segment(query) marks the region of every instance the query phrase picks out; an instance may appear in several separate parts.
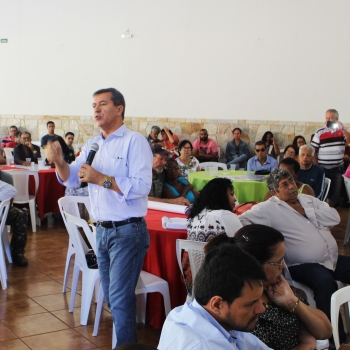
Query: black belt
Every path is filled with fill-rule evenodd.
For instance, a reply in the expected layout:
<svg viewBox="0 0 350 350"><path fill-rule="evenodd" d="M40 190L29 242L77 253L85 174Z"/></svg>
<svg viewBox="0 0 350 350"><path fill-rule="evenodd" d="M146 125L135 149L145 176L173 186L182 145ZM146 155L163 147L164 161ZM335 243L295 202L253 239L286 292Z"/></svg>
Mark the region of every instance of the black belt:
<svg viewBox="0 0 350 350"><path fill-rule="evenodd" d="M136 222L140 222L142 219L142 217L133 217L128 219L120 221L99 221L96 223L104 228L110 228L122 226L131 223Z"/></svg>

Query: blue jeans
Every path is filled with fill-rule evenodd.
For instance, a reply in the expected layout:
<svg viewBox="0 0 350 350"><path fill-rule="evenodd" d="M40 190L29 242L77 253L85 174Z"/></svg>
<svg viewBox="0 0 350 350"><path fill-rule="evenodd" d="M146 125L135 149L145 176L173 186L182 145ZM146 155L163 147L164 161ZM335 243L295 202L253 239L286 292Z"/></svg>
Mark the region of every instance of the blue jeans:
<svg viewBox="0 0 350 350"><path fill-rule="evenodd" d="M349 284L350 282L350 257L339 255L335 271L330 270L320 264L314 263L309 263L288 267L290 273L293 279L304 284L313 290L314 294L314 298L318 309L322 310L330 320L330 309L331 297L334 292L338 290L336 280ZM341 344L347 342L347 337L344 331L343 323L341 317L339 317L339 335Z"/></svg>
<svg viewBox="0 0 350 350"><path fill-rule="evenodd" d="M235 164L235 170L239 170L237 169L245 167L246 163L247 157L244 153L243 155L239 156L228 162L227 163L227 168L230 169L232 164Z"/></svg>
<svg viewBox="0 0 350 350"><path fill-rule="evenodd" d="M98 267L104 293L108 306L111 310L116 331L117 346L131 342L136 342L136 301L135 290L145 256L147 252L150 242L149 236L146 224L144 218L142 221L111 228L104 228L100 225L97 225L96 231Z"/></svg>
<svg viewBox="0 0 350 350"><path fill-rule="evenodd" d="M328 195L328 200L332 203L328 203L333 206L338 202L340 198L341 188L343 183L343 179L342 175L344 172L343 166L339 167L338 167L330 169L323 168L323 169L325 173L325 177L329 178L331 181L330 189Z"/></svg>

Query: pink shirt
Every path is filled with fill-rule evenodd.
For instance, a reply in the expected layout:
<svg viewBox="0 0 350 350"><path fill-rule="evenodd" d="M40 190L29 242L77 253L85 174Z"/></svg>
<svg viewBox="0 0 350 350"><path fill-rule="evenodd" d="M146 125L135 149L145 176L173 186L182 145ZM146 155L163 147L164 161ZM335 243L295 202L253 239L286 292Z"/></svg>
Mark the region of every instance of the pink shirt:
<svg viewBox="0 0 350 350"><path fill-rule="evenodd" d="M193 142L193 148L198 150L203 153L208 154L212 152L218 152L218 148L216 143L213 139L209 138L208 137L208 141L206 144L202 143L200 139L198 139Z"/></svg>

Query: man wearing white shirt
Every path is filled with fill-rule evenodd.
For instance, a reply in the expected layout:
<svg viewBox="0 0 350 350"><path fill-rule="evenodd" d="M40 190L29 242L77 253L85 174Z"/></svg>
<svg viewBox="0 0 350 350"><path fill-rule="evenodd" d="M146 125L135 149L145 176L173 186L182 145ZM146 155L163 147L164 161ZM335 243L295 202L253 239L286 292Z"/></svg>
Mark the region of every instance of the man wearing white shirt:
<svg viewBox="0 0 350 350"><path fill-rule="evenodd" d="M339 255L337 243L329 230L340 222L339 214L334 208L312 196L299 194L294 179L288 171L283 169L276 169L267 177L267 185L273 196L266 201L254 206L239 217L240 221L244 226L250 224L260 224L269 226L278 230L284 235L286 248L285 261L293 279L306 285L314 291L314 298L318 309L322 310L330 319L330 303L332 294L338 289L336 280L350 284L350 257ZM340 317L339 324L339 334L341 343L345 343L346 337Z"/></svg>
<svg viewBox="0 0 350 350"><path fill-rule="evenodd" d="M266 278L265 272L258 261L232 244L223 244L213 248L207 253L204 261L196 276L194 285L195 291L195 300L191 303L187 303L172 310L164 323L158 347L159 350L195 350L216 350L220 349L253 350L268 349L270 348L249 332L253 330L258 320L258 315L265 310L260 298L263 291L263 282Z"/></svg>
<svg viewBox="0 0 350 350"><path fill-rule="evenodd" d="M125 102L123 95L113 87L96 91L93 96L94 100L92 105L96 124L101 129L101 133L87 142L76 161L68 165L62 155L62 150L59 142L48 143L46 147L46 155L50 162L54 162L61 182L68 187L77 187L81 181L88 183L92 217L97 221L96 229L97 251L98 266L104 293L108 306L111 310L116 332L117 346L136 341L136 298L134 293L140 273L144 258L149 246L149 236L144 218L147 212L148 194L150 190L152 181L152 154L146 138L139 133L127 129L123 122L124 118ZM91 166L85 163L92 143L97 143L99 147Z"/></svg>

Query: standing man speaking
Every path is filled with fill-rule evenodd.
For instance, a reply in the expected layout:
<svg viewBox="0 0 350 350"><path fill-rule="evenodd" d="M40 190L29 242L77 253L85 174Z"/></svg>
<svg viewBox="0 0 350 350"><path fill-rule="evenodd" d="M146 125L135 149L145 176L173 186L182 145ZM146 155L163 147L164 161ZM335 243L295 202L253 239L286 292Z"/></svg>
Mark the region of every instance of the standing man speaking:
<svg viewBox="0 0 350 350"><path fill-rule="evenodd" d="M143 135L127 129L123 122L125 107L125 101L123 95L113 87L96 91L93 95L94 100L92 105L96 124L101 130L100 135L91 139L85 144L79 157L70 166L64 161L61 148L58 142L48 143L46 150L48 160L55 163L57 173L62 183L68 187L77 187L80 182L87 182L89 189L92 215L97 222L96 233L98 250L97 254L99 271L107 304L111 310L116 331L117 345L136 341L136 303L135 290L145 255L149 246L149 236L144 217L147 212L147 203L152 181L152 166L153 156L147 141ZM92 143L97 143L99 147L91 166L85 163Z"/></svg>

